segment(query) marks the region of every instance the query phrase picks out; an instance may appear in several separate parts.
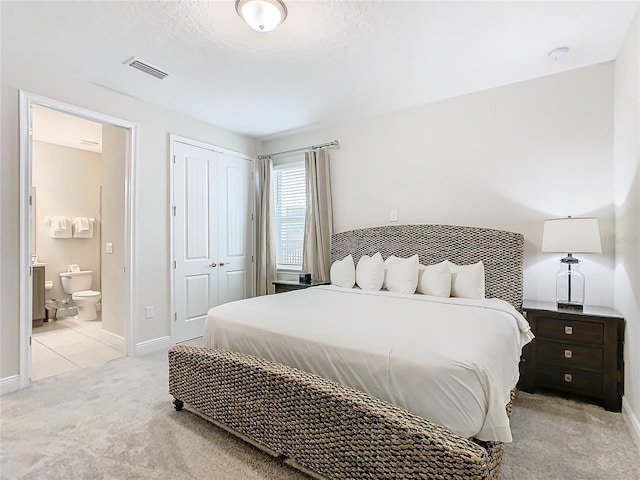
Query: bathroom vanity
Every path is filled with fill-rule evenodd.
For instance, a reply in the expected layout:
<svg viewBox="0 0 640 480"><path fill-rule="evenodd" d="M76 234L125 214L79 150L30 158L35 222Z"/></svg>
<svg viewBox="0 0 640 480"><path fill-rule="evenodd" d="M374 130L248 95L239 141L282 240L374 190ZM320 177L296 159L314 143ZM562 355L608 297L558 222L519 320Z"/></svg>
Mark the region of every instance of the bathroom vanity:
<svg viewBox="0 0 640 480"><path fill-rule="evenodd" d="M33 284L32 303L32 315L33 327L42 326L45 316L45 265L32 264L32 280Z"/></svg>

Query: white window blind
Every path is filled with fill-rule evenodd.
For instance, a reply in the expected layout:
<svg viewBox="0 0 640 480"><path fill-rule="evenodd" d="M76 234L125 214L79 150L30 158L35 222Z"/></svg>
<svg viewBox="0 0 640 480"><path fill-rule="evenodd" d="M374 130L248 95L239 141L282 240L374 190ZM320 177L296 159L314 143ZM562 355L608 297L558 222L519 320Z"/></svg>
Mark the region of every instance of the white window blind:
<svg viewBox="0 0 640 480"><path fill-rule="evenodd" d="M303 246L306 206L305 169L303 161L274 166L272 183L273 187L275 217L276 253L277 268L284 269L301 270L303 259Z"/></svg>

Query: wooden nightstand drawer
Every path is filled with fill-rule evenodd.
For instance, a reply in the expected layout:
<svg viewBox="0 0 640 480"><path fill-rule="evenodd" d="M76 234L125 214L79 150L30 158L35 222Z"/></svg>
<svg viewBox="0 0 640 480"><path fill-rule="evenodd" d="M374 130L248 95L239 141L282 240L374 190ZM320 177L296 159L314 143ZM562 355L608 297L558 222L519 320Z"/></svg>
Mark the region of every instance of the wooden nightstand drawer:
<svg viewBox="0 0 640 480"><path fill-rule="evenodd" d="M537 336L542 337L555 339L569 342L584 343L599 345L603 345L603 325L599 323L594 323L540 316L538 319L537 332Z"/></svg>
<svg viewBox="0 0 640 480"><path fill-rule="evenodd" d="M595 370L601 373L603 366L603 349L600 347L583 346L556 342L545 340L536 342L537 354L537 358L539 362L549 363L565 367L580 368Z"/></svg>
<svg viewBox="0 0 640 480"><path fill-rule="evenodd" d="M275 287L275 294L282 293L304 289L315 286L322 285L329 285L329 282L319 282L315 281L310 283L301 283L297 281L280 280L272 282Z"/></svg>
<svg viewBox="0 0 640 480"><path fill-rule="evenodd" d="M529 302L523 308L535 338L532 343L523 349L519 387L525 391L533 393L538 385L551 389L598 399L607 410L620 412L624 390L624 367L623 346L625 322L623 318L610 308L585 306L583 311L565 311L557 309L555 304L540 302Z"/></svg>
<svg viewBox="0 0 640 480"><path fill-rule="evenodd" d="M537 369L536 378L538 385L551 387L571 392L597 396L598 397L602 395L603 375L599 373L585 371L569 368L558 367L539 363Z"/></svg>
<svg viewBox="0 0 640 480"><path fill-rule="evenodd" d="M279 284L275 286L275 293L282 293L308 288L308 286L306 286L300 287L302 286L282 285Z"/></svg>

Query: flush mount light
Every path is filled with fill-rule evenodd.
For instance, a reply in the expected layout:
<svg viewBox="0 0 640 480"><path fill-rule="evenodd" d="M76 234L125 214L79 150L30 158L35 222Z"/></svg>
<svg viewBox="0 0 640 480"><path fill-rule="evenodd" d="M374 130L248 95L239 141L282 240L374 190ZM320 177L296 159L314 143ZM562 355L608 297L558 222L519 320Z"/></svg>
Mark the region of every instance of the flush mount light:
<svg viewBox="0 0 640 480"><path fill-rule="evenodd" d="M287 13L286 5L280 0L236 0L236 10L239 16L253 29L257 31L264 32L272 30L285 20Z"/></svg>
<svg viewBox="0 0 640 480"><path fill-rule="evenodd" d="M553 50L548 53L548 58L555 62L560 60L568 56L569 52L569 47L563 46L565 47L560 47Z"/></svg>

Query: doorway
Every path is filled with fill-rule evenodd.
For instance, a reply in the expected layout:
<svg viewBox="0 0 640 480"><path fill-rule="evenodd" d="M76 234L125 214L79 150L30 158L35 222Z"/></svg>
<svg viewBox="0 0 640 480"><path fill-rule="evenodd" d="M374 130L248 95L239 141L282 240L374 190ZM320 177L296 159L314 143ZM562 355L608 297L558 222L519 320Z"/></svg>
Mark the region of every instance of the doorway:
<svg viewBox="0 0 640 480"><path fill-rule="evenodd" d="M32 380L69 370L131 354L132 230L131 188L133 183L135 124L119 119L47 98L20 91L21 191L20 261L21 265L20 296L20 387L25 388Z"/></svg>

